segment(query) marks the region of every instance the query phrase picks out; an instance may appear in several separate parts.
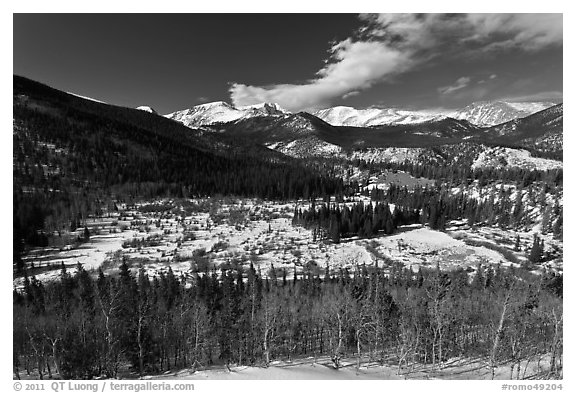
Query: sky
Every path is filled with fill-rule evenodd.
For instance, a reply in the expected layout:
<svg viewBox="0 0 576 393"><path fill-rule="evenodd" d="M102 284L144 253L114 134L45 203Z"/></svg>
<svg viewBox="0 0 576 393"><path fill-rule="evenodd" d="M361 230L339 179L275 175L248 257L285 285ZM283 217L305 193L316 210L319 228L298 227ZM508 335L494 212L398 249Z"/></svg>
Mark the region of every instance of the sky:
<svg viewBox="0 0 576 393"><path fill-rule="evenodd" d="M494 100L563 102L563 16L559 14L13 14L13 72L59 89L113 104L132 107L147 105L164 114L207 102L224 101L237 106L273 101L289 111L312 111L338 105L351 106L356 108L389 107L412 109L460 108L476 101Z"/></svg>

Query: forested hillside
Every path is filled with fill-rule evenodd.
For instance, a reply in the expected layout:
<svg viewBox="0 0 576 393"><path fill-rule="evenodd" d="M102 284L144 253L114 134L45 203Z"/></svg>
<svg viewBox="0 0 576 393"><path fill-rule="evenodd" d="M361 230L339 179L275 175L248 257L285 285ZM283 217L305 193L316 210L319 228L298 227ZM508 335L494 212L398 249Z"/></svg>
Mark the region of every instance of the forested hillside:
<svg viewBox="0 0 576 393"><path fill-rule="evenodd" d="M205 137L181 124L153 114L134 109L116 107L79 98L26 79L14 76L13 181L14 246L17 254L26 246L47 245L50 237L82 224L89 214L101 214L104 209L112 211L115 203L158 197L195 197L222 194L278 199L305 197L342 191L342 181L322 174L322 167L309 167L247 142L230 141L213 136Z"/></svg>

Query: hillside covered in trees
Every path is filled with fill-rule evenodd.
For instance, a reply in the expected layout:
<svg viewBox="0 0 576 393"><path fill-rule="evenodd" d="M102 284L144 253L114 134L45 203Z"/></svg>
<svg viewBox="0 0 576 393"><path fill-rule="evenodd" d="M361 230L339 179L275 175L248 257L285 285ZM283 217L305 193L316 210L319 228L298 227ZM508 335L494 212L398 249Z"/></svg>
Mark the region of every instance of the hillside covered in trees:
<svg viewBox="0 0 576 393"><path fill-rule="evenodd" d="M290 199L343 192L343 183L319 167L308 166L246 142L239 143L225 139L203 138L182 124L139 110L112 106L87 100L64 93L24 78L14 76L13 191L13 217L15 264L25 246L40 246L48 244L48 238L82 224L88 215L100 214L105 210L113 210L116 203L159 197L203 197L217 194L259 197L271 199Z"/></svg>
<svg viewBox="0 0 576 393"><path fill-rule="evenodd" d="M383 363L394 362L400 372L413 363L428 364L441 369L448 359L456 357L480 357L486 359L486 367L492 370L503 362L510 364L510 379L521 377L520 361L538 362L543 352L551 355L540 378L558 378L562 373L562 277L555 275L535 276L503 267L481 267L471 282L463 269L445 273L437 269L413 271L397 265L389 276L368 266L357 266L355 270L326 268L322 274L307 271L287 277L286 272L279 276L273 267L265 278L253 267L207 271L197 274L190 282L169 272L150 279L142 268L136 278L124 263L117 278L100 272L94 279L80 265L73 273L63 268L58 281L48 285L27 278L24 292L14 292L14 362L16 375L37 372L42 379L56 374L65 379L90 378L103 375L110 378L118 377L126 363L141 375L181 368L202 369L214 364L269 365L272 360L311 356L329 355L336 370L344 357L368 357Z"/></svg>

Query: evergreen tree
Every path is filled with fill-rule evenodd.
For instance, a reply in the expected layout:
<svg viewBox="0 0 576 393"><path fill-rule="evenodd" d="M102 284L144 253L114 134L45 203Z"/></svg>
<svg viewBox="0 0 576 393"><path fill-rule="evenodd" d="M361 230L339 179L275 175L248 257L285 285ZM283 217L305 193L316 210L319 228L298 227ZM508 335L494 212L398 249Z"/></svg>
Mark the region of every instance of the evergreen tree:
<svg viewBox="0 0 576 393"><path fill-rule="evenodd" d="M562 240L563 236L563 218L561 214L560 214L553 226L553 230L554 238Z"/></svg>
<svg viewBox="0 0 576 393"><path fill-rule="evenodd" d="M515 239L514 251L520 251L520 237L518 234Z"/></svg>
<svg viewBox="0 0 576 393"><path fill-rule="evenodd" d="M337 244L340 242L341 230L336 214L332 214L330 219L329 230L330 238L333 242Z"/></svg>
<svg viewBox="0 0 576 393"><path fill-rule="evenodd" d="M528 260L531 264L538 264L542 261L543 247L541 242L537 235L534 235L534 238L532 247L529 255Z"/></svg>

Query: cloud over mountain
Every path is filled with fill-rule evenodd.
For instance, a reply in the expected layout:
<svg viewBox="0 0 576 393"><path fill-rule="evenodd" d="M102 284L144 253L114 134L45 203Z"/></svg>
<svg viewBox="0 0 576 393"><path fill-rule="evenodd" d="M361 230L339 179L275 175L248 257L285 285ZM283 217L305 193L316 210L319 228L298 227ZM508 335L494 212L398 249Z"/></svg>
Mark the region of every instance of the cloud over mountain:
<svg viewBox="0 0 576 393"><path fill-rule="evenodd" d="M364 25L350 37L331 45L325 65L317 71L312 79L300 84L278 84L263 86L253 86L234 82L229 89L232 102L236 105L250 105L263 102L276 102L291 111L317 109L329 106L334 99L349 96L379 83L391 80L397 75L424 65L440 57L491 56L502 50L536 51L552 46L562 46L562 14L364 14L359 16ZM462 89L471 81L462 77L454 85L439 89L439 93L445 94Z"/></svg>

